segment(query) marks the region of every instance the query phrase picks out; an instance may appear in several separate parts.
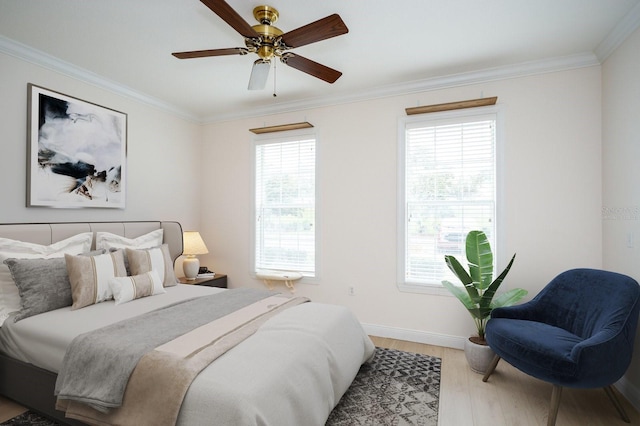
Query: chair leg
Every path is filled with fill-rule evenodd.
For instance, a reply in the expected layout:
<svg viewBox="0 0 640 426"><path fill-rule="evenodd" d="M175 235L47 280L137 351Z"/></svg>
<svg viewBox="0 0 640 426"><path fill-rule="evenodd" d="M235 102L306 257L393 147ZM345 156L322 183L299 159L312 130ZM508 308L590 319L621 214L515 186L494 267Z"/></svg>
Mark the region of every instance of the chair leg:
<svg viewBox="0 0 640 426"><path fill-rule="evenodd" d="M482 380L483 382L487 382L487 381L489 377L494 371L500 359L500 356L496 354L488 367L488 368Z"/></svg>
<svg viewBox="0 0 640 426"><path fill-rule="evenodd" d="M555 426L558 411L562 392L562 387L554 384L553 387L549 411L548 418L547 426Z"/></svg>
<svg viewBox="0 0 640 426"><path fill-rule="evenodd" d="M603 388L610 400L613 404L621 417L626 423L630 423L630 420L618 398L617 398L611 385L610 385Z"/></svg>

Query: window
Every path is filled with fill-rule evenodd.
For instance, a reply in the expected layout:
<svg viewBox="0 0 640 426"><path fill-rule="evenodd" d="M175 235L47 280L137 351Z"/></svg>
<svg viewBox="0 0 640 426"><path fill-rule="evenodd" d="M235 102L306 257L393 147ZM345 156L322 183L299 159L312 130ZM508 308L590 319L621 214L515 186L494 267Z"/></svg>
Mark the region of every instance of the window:
<svg viewBox="0 0 640 426"><path fill-rule="evenodd" d="M466 234L473 229L483 230L487 235L495 254L496 250L496 192L497 185L496 170L497 110L491 107L490 112L483 108L481 113L469 110L441 113L403 119L400 125L400 170L399 237L399 281L401 289L423 291L430 288L438 292L444 279L457 282L456 278L448 269L444 261L444 254L453 254L465 265L465 244Z"/></svg>
<svg viewBox="0 0 640 426"><path fill-rule="evenodd" d="M257 139L255 149L255 201L254 234L255 242L254 265L255 270L273 270L296 271L306 276L316 276L316 143L315 136L307 133L293 137L272 139Z"/></svg>

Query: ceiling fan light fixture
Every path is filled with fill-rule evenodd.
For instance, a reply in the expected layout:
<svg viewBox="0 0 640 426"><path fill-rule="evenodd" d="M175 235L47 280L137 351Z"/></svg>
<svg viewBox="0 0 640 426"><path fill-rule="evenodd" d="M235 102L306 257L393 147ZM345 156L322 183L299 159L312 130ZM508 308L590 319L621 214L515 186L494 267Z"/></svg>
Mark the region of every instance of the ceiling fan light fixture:
<svg viewBox="0 0 640 426"><path fill-rule="evenodd" d="M260 90L264 89L269 73L271 63L269 60L257 59L254 63L250 77L248 88L250 90Z"/></svg>

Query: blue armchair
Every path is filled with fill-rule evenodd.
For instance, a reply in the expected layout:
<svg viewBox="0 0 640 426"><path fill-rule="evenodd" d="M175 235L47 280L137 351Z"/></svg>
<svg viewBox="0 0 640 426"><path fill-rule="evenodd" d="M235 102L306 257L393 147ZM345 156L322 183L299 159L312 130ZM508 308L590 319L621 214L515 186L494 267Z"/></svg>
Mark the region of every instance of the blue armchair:
<svg viewBox="0 0 640 426"><path fill-rule="evenodd" d="M640 287L634 279L617 273L591 269L573 269L558 275L533 300L520 305L494 309L486 327L485 338L496 355L483 379L486 383L501 358L523 372L553 385L548 421L549 426L555 425L561 395L562 387L583 388L603 388L623 419L628 423L629 419L610 386L624 375L631 361L640 307Z"/></svg>

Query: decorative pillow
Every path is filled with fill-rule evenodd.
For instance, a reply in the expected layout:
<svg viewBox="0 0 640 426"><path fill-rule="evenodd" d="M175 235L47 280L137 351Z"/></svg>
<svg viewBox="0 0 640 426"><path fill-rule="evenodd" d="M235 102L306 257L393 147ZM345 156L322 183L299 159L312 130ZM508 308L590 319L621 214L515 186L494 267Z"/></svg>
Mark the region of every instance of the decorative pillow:
<svg viewBox="0 0 640 426"><path fill-rule="evenodd" d="M106 232L96 232L96 249L122 249L126 248L141 249L151 248L160 246L163 242L163 229L159 229L133 239Z"/></svg>
<svg viewBox="0 0 640 426"><path fill-rule="evenodd" d="M71 289L65 259L61 258L41 259L12 259L3 261L8 267L19 292L21 308L18 314L13 318L15 322L34 315L72 305ZM104 254L103 249L80 254L84 256L93 256Z"/></svg>
<svg viewBox="0 0 640 426"><path fill-rule="evenodd" d="M19 311L21 307L20 295L7 265L3 264L5 260L11 258L21 259L52 258L62 258L66 254L77 255L90 250L93 237L93 232L85 232L50 245L42 245L4 238L0 238L0 325L13 312Z"/></svg>
<svg viewBox="0 0 640 426"><path fill-rule="evenodd" d="M19 292L22 308L14 318L16 322L22 319L41 313L71 305L72 303L71 289L64 258L55 258L51 259L8 259L3 262L8 266Z"/></svg>
<svg viewBox="0 0 640 426"><path fill-rule="evenodd" d="M152 270L143 274L132 276L111 278L108 282L113 294L116 306L139 298L165 293L167 293L157 272Z"/></svg>
<svg viewBox="0 0 640 426"><path fill-rule="evenodd" d="M72 306L72 310L77 309L104 301L114 297L108 282L110 278L126 276L126 271L123 258L123 252L120 250L92 257L84 256L77 256L65 255L66 265L69 277L73 302Z"/></svg>
<svg viewBox="0 0 640 426"><path fill-rule="evenodd" d="M166 243L159 247L143 250L126 249L127 256L131 275L137 275L154 270L157 272L165 287L175 286L177 282L168 246Z"/></svg>

